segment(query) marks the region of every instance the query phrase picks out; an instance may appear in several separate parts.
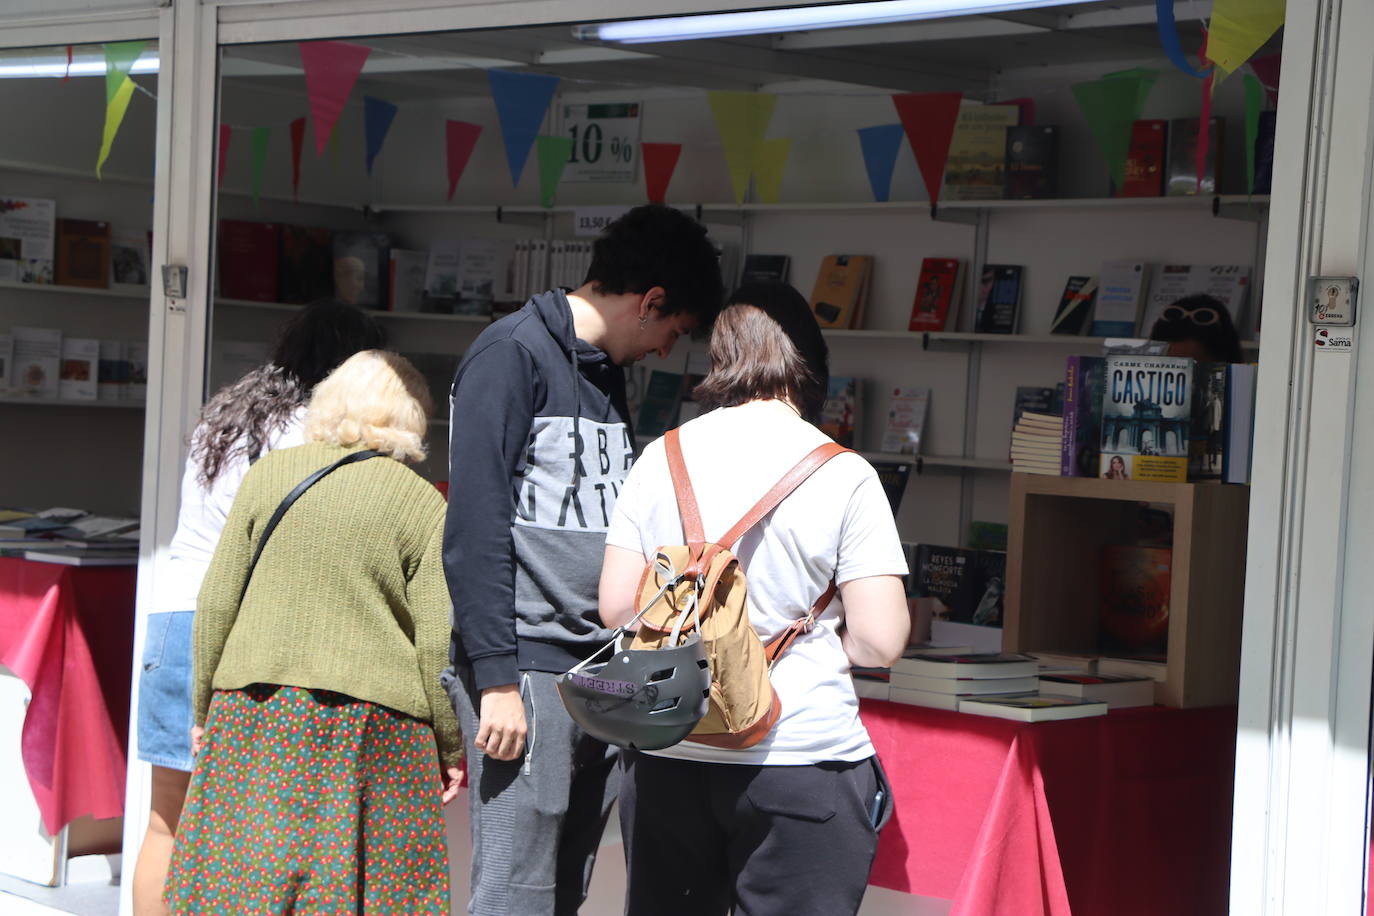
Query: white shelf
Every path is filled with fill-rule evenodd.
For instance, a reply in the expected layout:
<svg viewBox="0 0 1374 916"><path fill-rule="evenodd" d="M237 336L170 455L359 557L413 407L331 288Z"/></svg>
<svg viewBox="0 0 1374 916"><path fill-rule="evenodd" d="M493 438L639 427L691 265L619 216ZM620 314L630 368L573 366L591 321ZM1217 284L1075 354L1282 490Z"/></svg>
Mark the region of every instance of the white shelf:
<svg viewBox="0 0 1374 916"><path fill-rule="evenodd" d="M0 281L0 289L11 289L31 292L76 294L141 300L147 302L151 297L151 289L147 288L134 290L107 288L95 288L50 284L24 283L12 281Z"/></svg>
<svg viewBox="0 0 1374 916"><path fill-rule="evenodd" d="M44 398L28 396L0 396L0 404L8 404L39 407L111 408L144 410L145 403L140 401L86 400L51 398Z"/></svg>
<svg viewBox="0 0 1374 916"><path fill-rule="evenodd" d="M441 321L487 325L493 320L487 315L478 315L414 312L400 312L363 308L366 314L375 318L389 320L394 319L405 320ZM298 311L306 306L300 305L259 301L218 298L214 300L216 306L273 311Z"/></svg>

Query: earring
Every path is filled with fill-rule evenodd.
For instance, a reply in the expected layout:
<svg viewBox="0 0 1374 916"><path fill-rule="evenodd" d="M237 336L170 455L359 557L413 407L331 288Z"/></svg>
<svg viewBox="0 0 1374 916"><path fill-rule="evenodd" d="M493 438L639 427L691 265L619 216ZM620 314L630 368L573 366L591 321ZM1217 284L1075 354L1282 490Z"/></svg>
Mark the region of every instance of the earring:
<svg viewBox="0 0 1374 916"><path fill-rule="evenodd" d="M645 330L647 321L647 316L641 316L639 319L639 328L641 331Z"/></svg>

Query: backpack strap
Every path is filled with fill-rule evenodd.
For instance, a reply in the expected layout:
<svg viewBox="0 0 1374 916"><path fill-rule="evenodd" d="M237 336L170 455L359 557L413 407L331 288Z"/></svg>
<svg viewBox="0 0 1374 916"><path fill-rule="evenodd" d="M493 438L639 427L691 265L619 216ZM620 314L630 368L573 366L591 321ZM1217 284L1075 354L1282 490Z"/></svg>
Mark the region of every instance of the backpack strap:
<svg viewBox="0 0 1374 916"><path fill-rule="evenodd" d="M793 622L764 646L765 655L770 669L777 660L799 636L811 630L816 620L825 610L837 592L837 585L833 577L826 589L813 605L806 616Z"/></svg>
<svg viewBox="0 0 1374 916"><path fill-rule="evenodd" d="M693 561L697 560L704 549L705 537L699 509L685 464L681 448L678 427L666 432L665 441L668 464L686 540ZM692 567L698 566L694 561Z"/></svg>

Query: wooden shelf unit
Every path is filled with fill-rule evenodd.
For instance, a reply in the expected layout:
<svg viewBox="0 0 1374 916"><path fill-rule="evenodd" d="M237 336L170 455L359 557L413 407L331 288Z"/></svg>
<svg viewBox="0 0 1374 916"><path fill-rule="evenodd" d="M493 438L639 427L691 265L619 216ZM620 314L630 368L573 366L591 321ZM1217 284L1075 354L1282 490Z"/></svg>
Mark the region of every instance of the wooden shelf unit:
<svg viewBox="0 0 1374 916"><path fill-rule="evenodd" d="M1166 679L1156 685L1156 702L1175 707L1225 705L1237 702L1249 494L1247 486L1198 483L1171 484L1019 474L1011 474L1003 650L1099 654L1099 611L1103 546L1127 542L1138 503L1168 503L1173 509L1173 539Z"/></svg>

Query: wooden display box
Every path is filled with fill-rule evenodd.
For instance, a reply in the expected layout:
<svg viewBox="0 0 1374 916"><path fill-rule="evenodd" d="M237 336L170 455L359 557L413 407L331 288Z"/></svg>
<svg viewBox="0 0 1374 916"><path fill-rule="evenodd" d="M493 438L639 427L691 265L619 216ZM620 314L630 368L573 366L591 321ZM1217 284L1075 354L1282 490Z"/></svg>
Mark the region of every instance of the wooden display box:
<svg viewBox="0 0 1374 916"><path fill-rule="evenodd" d="M1173 541L1166 680L1156 685L1156 702L1177 708L1237 703L1248 513L1249 487L1236 485L1147 482L1012 474L1003 639L1004 651L1099 654L1099 615L1103 546L1124 542L1130 535L1139 503L1169 503L1173 509Z"/></svg>

